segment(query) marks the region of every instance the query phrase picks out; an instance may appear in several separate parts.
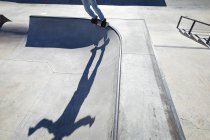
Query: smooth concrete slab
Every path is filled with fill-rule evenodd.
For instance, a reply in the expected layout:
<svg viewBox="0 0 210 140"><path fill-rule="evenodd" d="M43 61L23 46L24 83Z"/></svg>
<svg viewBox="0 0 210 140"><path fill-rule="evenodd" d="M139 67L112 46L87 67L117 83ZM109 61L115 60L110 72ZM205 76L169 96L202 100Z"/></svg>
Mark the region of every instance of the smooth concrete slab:
<svg viewBox="0 0 210 140"><path fill-rule="evenodd" d="M159 82L160 77L155 77L157 72L154 67L153 60L154 55L151 49L149 37L145 24L144 20L116 20L114 19L110 21L119 31L122 36L123 43L122 56L122 65L120 101L119 126L119 132L118 139L122 140L133 139L131 140L148 139L179 139L179 135L176 131L176 129L173 123L173 118L171 118L172 111L168 107L167 109L168 103L164 99L165 94L161 89Z"/></svg>
<svg viewBox="0 0 210 140"><path fill-rule="evenodd" d="M35 87L39 91L33 91L27 92L28 97L24 93L19 96L22 100L22 104L18 105L14 104L14 106L21 109L15 114L20 113L20 117L14 116L3 121L9 125L3 130L10 131L9 139L17 138L20 139L38 139L42 137L45 139L59 138L76 139L80 138L85 139L111 139L114 126L114 114L117 87L119 55L119 49L120 39L116 32L110 28L104 29L88 23L84 20L76 19L61 19L69 24L72 24L80 26L80 22L90 29L92 28L98 32L107 30L106 35L97 41L99 45L103 45L106 37L109 41L105 49L104 57L99 49L94 50L95 41L89 46L83 46L86 42L77 44L79 48L71 47L71 43L67 49L66 45L57 47L49 41L46 46L36 37L40 33L38 29L28 31L29 35L27 39L27 47L25 46L26 42L21 39L16 49L10 56L3 60L8 63L13 62L20 64L19 62L41 64L45 65L48 72L43 77L47 76L47 80L41 80L38 76L31 74L31 79L40 79L43 83L41 88ZM122 70L121 91L118 137L120 139L141 139L154 138L173 139L175 138L170 131L175 131L168 119L170 120L169 115L165 114L166 111L165 104L161 99L160 92L154 73L150 49L147 42L147 34L145 25L143 20L130 20L126 21L113 19L111 21L113 26L117 27L122 36L123 44ZM84 96L77 96L78 93L84 93L86 85L81 84L86 73L91 77L100 63L100 67L97 71L97 77L95 77L94 83L89 90L88 97ZM50 19L51 23L62 18L39 17L35 17L36 22L42 23L46 24L45 30L52 29L51 25L42 21ZM22 66L28 68L27 72L24 71L20 73L26 74L35 71L28 66ZM11 65L6 64L5 69L11 69ZM29 83L29 79L23 77L23 81ZM13 88L9 89L2 89L12 93ZM16 99L14 95L14 99L9 100L4 99L9 103ZM8 122L16 120L15 126ZM4 31L9 28L9 24L2 29ZM80 33L84 28L74 28L74 30L80 30ZM14 80L9 80L8 85L13 84ZM24 84L20 84L21 89L26 88ZM74 108L80 108L79 112L75 112ZM30 27L38 25L31 22ZM14 72L14 78L19 73ZM10 71L4 76L11 75ZM94 37L95 32L88 32L93 33L91 37ZM8 112L1 112L7 116ZM7 109L10 106L3 104ZM102 55L104 61L100 62ZM33 42L38 42L34 47ZM72 36L74 40L78 36ZM126 102L129 98L132 102ZM63 132L58 130L63 128ZM16 69L16 65L12 66ZM138 113L139 115L133 119ZM79 35L78 38L82 41ZM5 127L5 124L0 125ZM133 25L131 29L130 25ZM2 81L5 81L3 77Z"/></svg>
<svg viewBox="0 0 210 140"><path fill-rule="evenodd" d="M5 34L1 34L0 37L1 35L0 40L1 41L0 48L0 59L6 58L16 49L17 45L16 41L18 41L23 38L21 35L17 35ZM14 38L14 42L12 42L11 43L10 38Z"/></svg>
<svg viewBox="0 0 210 140"><path fill-rule="evenodd" d="M153 71L152 65L151 61L150 56L132 56L132 54L128 54L123 56L124 63L123 65L124 69L122 70L121 95L121 105L120 128L120 132L119 139L125 140L128 139L164 139L168 140L169 139L173 139L169 131L169 127L167 123L167 117L165 113L166 112L161 100L160 94L161 94L158 88Z"/></svg>
<svg viewBox="0 0 210 140"><path fill-rule="evenodd" d="M118 29L122 37L123 45L122 52L124 53L141 54L150 54L149 49L147 45L147 41L145 35L145 28L143 20L139 19L140 20L132 20L114 19L110 19L111 24ZM136 26L137 25L139 26Z"/></svg>
<svg viewBox="0 0 210 140"><path fill-rule="evenodd" d="M198 1L190 0L179 1L171 0L166 0L167 7L124 6L100 6L108 20L114 19L119 20L124 19L120 22L126 22L126 20L137 19L144 19L148 27L151 37L153 45L156 45L155 49L158 53L156 55L161 64L161 68L166 80L169 85L170 92L180 119L183 115L184 116L188 116L188 109L194 110L193 114L191 117L190 122L181 119L182 128L183 126L186 139L209 139L209 129L203 129L199 127L194 127L197 119L196 116L199 116L199 121L204 123L202 124L206 126L209 124L206 120L207 116L200 115L200 110L203 110L203 105L209 102L207 94L205 94L206 100L202 100L201 105L198 105L197 101L193 100L198 97L191 95L197 95L198 90L206 91L206 87L202 88L198 88L195 90L191 90L191 86L185 86L185 88L181 93L178 88L182 88L178 78L178 82L172 82L177 77L174 73L177 67L172 64L176 64L180 61L186 62L189 58L180 56L178 57L173 57L174 61L178 58L181 57L181 59L177 59L176 63L170 63L171 56L167 54L169 48L176 48L177 51L181 48L189 51L188 55L199 56L198 58L204 54L205 58L199 59L195 61L191 61L191 65L196 65L208 59L205 54L206 50L198 53L191 54L190 48L196 51L200 49L205 49L207 48L181 35L176 28L176 25L180 16L187 16L210 24L209 7L209 1L203 0ZM89 17L84 10L83 6L71 5L49 5L43 4L39 5L29 4L21 4L6 2L0 2L0 12L9 18L13 20L14 23L20 22L21 23L28 23L30 15L61 16L76 17ZM9 53L5 54L2 53L4 59L17 57L18 60L23 59L27 54L26 50L21 56L21 51L16 50L14 55ZM28 54L27 58L34 60L34 58L38 59L45 56L39 54L43 51L36 51L37 53L32 53L37 48L31 49L31 53L33 57ZM194 84L201 79L206 79L207 75L201 75L199 70L194 73L201 76L190 82ZM1 130L1 139L9 139L11 132ZM130 50L131 46L125 47L125 44L122 50L132 52L141 50L147 52L142 48L138 48L134 47L133 50ZM182 75L184 77L180 80L187 78L184 71L179 71L178 75ZM202 65L202 71L208 71L208 65ZM184 94L190 90L191 94L188 97ZM55 71L65 72L69 71L60 69ZM173 67L167 67L168 64L173 65ZM185 105L187 99L191 103L186 104ZM175 51L172 55L178 55ZM189 108L192 106L198 106L195 108ZM123 40L124 44L130 40L127 41ZM127 26L131 27L128 22ZM187 72L192 73L189 69ZM65 54L66 50L62 50ZM58 68L62 68L60 64ZM181 99L187 97L186 100ZM45 62L50 62L45 59ZM0 64L3 62L0 59ZM42 134L44 140L46 139ZM118 27L118 24L114 25ZM132 26L136 26L134 23ZM125 38L128 38L131 34ZM138 44L142 44L139 41ZM47 138L50 135L46 135ZM130 38L134 40L131 36ZM84 57L89 57L85 55ZM185 108L182 104L186 106ZM81 62L85 65L85 63Z"/></svg>
<svg viewBox="0 0 210 140"><path fill-rule="evenodd" d="M59 46L60 48L53 45L46 48L43 46L35 46L26 45L26 34L22 34L20 38L14 39L12 45L16 48L12 51L0 61L0 93L1 98L0 107L1 120L0 125L0 134L3 139L103 139L107 140L112 138L112 133L114 125L115 99L118 85L118 68L120 49L120 39L116 31L110 27L105 29L89 23L90 21L83 19L70 19L64 18L62 21L75 26L86 26L86 28L75 28L68 33L74 36L68 40L75 39L82 41L78 44L74 44L74 49ZM0 34L4 37L5 45L11 35L15 36L15 32L5 33L6 29L15 29L15 25L5 25ZM30 34L37 35L42 28L36 28L40 30L31 31L36 24L31 23L29 30ZM53 18L55 23L62 18L58 18L42 17L42 20L36 19L39 23ZM87 35L86 40L79 38L81 37L75 29L79 30L83 35ZM86 34L86 29L91 29L97 31L90 34ZM89 42L90 41L94 40L95 36L99 37L96 33L101 37L97 42ZM44 29L54 29L49 23ZM28 37L28 42L32 41L36 41L36 37L32 40ZM81 47L85 42L89 43L88 46ZM102 32L107 32L102 36ZM5 49L8 46L4 45Z"/></svg>
<svg viewBox="0 0 210 140"><path fill-rule="evenodd" d="M209 52L210 50L206 48L195 48L194 46L190 47L166 46L157 46L157 51L162 69L165 71L166 79L168 82L176 106L179 110L179 115L182 122L184 131L187 137L191 137L192 140L201 139L205 140L209 139L209 122L210 116L209 109L209 99L210 101L209 92L210 89L209 84L209 76L210 74L208 70L207 70L210 64ZM171 61L165 61L170 60ZM173 67L176 66L176 68Z"/></svg>

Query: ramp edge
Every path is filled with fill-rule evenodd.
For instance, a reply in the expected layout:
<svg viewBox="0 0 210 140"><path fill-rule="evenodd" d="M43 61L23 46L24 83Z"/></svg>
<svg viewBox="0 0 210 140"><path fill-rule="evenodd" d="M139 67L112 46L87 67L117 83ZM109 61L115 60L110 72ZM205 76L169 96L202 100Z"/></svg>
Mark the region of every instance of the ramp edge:
<svg viewBox="0 0 210 140"><path fill-rule="evenodd" d="M151 36L150 36L148 27L145 20L143 20L146 28L147 33L146 37L147 36L149 41L147 42L149 43L148 45L150 50L152 54L153 55L151 59L152 59L153 66L157 81L161 88L161 89L165 95L167 100L166 105L169 106L170 110L172 113L173 114L169 114L172 119L174 127L175 127L178 138L176 139L182 140L186 140L182 126L179 118L173 101L171 95L166 79L165 80L164 75L160 67L160 65L157 59L157 55L155 51L154 47L152 43Z"/></svg>

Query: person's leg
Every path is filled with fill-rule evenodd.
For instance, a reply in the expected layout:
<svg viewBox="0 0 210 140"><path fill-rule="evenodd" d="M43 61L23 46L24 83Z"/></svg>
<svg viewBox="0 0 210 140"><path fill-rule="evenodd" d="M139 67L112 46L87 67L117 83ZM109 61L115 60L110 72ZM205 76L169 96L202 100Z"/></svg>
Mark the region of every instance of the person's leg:
<svg viewBox="0 0 210 140"><path fill-rule="evenodd" d="M105 19L103 14L99 8L97 4L96 0L88 0L90 3L93 9L98 16L101 21L103 21Z"/></svg>
<svg viewBox="0 0 210 140"><path fill-rule="evenodd" d="M90 7L90 5L89 0L82 0L82 2L86 11L93 19L97 18L97 14L96 16L95 14Z"/></svg>

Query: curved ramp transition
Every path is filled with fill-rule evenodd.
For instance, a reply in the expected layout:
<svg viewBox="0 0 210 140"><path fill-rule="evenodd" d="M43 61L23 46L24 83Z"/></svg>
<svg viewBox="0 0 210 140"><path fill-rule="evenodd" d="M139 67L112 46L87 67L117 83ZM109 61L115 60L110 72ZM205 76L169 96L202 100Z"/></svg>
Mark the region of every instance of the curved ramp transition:
<svg viewBox="0 0 210 140"><path fill-rule="evenodd" d="M22 37L17 48L11 57L17 61L2 61L2 65L0 72L12 76L7 77L2 75L1 79L6 80L0 88L6 93L1 96L4 101L4 105L7 109L5 113L12 110L13 114L6 119L2 118L2 122L6 124L13 121L18 122L8 126L4 125L6 130L12 133L7 137L15 137L15 139L54 139L59 140L63 139L74 140L78 139L85 140L111 140L114 127L115 106L116 94L118 90L118 77L121 40L118 34L113 28L109 27L105 29L95 25L91 24L89 20L72 18L46 17L31 16L29 25L28 34L17 34ZM23 39L27 37L27 44ZM4 29L9 27L5 25ZM12 102L13 106L9 106Z"/></svg>
<svg viewBox="0 0 210 140"><path fill-rule="evenodd" d="M39 17L31 16L27 41L27 47L52 48L65 48L70 58L65 60L64 64L70 62L75 71L69 67L69 77L73 77L79 73L81 77L76 88L72 87L75 91L72 96L66 96L69 100L68 104L66 104L65 108L59 108L64 111L58 114L57 119L49 117L38 120L29 130L29 136L33 135L39 128L44 128L54 135L55 139L61 139L66 136L72 139L105 139L103 140L111 139L111 132L113 131L116 94L118 86L118 71L121 40L117 32L113 28L109 27L105 29L95 25L91 24L89 20L81 19L46 17ZM86 54L88 59L82 58ZM60 99L56 102L64 103ZM68 61L73 58L75 62ZM74 57L75 49L77 57ZM60 96L58 93L52 96ZM70 84L65 86L71 86L71 82ZM87 63L84 65L84 61ZM76 65L72 63L77 63ZM86 127L84 128L80 129L82 127Z"/></svg>

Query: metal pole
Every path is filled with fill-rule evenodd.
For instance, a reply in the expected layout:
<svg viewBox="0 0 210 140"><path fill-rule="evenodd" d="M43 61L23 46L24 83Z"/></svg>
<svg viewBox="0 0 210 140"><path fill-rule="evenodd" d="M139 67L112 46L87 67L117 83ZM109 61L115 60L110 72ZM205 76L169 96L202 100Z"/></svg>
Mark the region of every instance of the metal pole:
<svg viewBox="0 0 210 140"><path fill-rule="evenodd" d="M182 19L182 16L181 16L178 23L177 27L179 30L179 26Z"/></svg>
<svg viewBox="0 0 210 140"><path fill-rule="evenodd" d="M194 21L188 33L189 34L191 34L193 28L196 22L197 21Z"/></svg>

